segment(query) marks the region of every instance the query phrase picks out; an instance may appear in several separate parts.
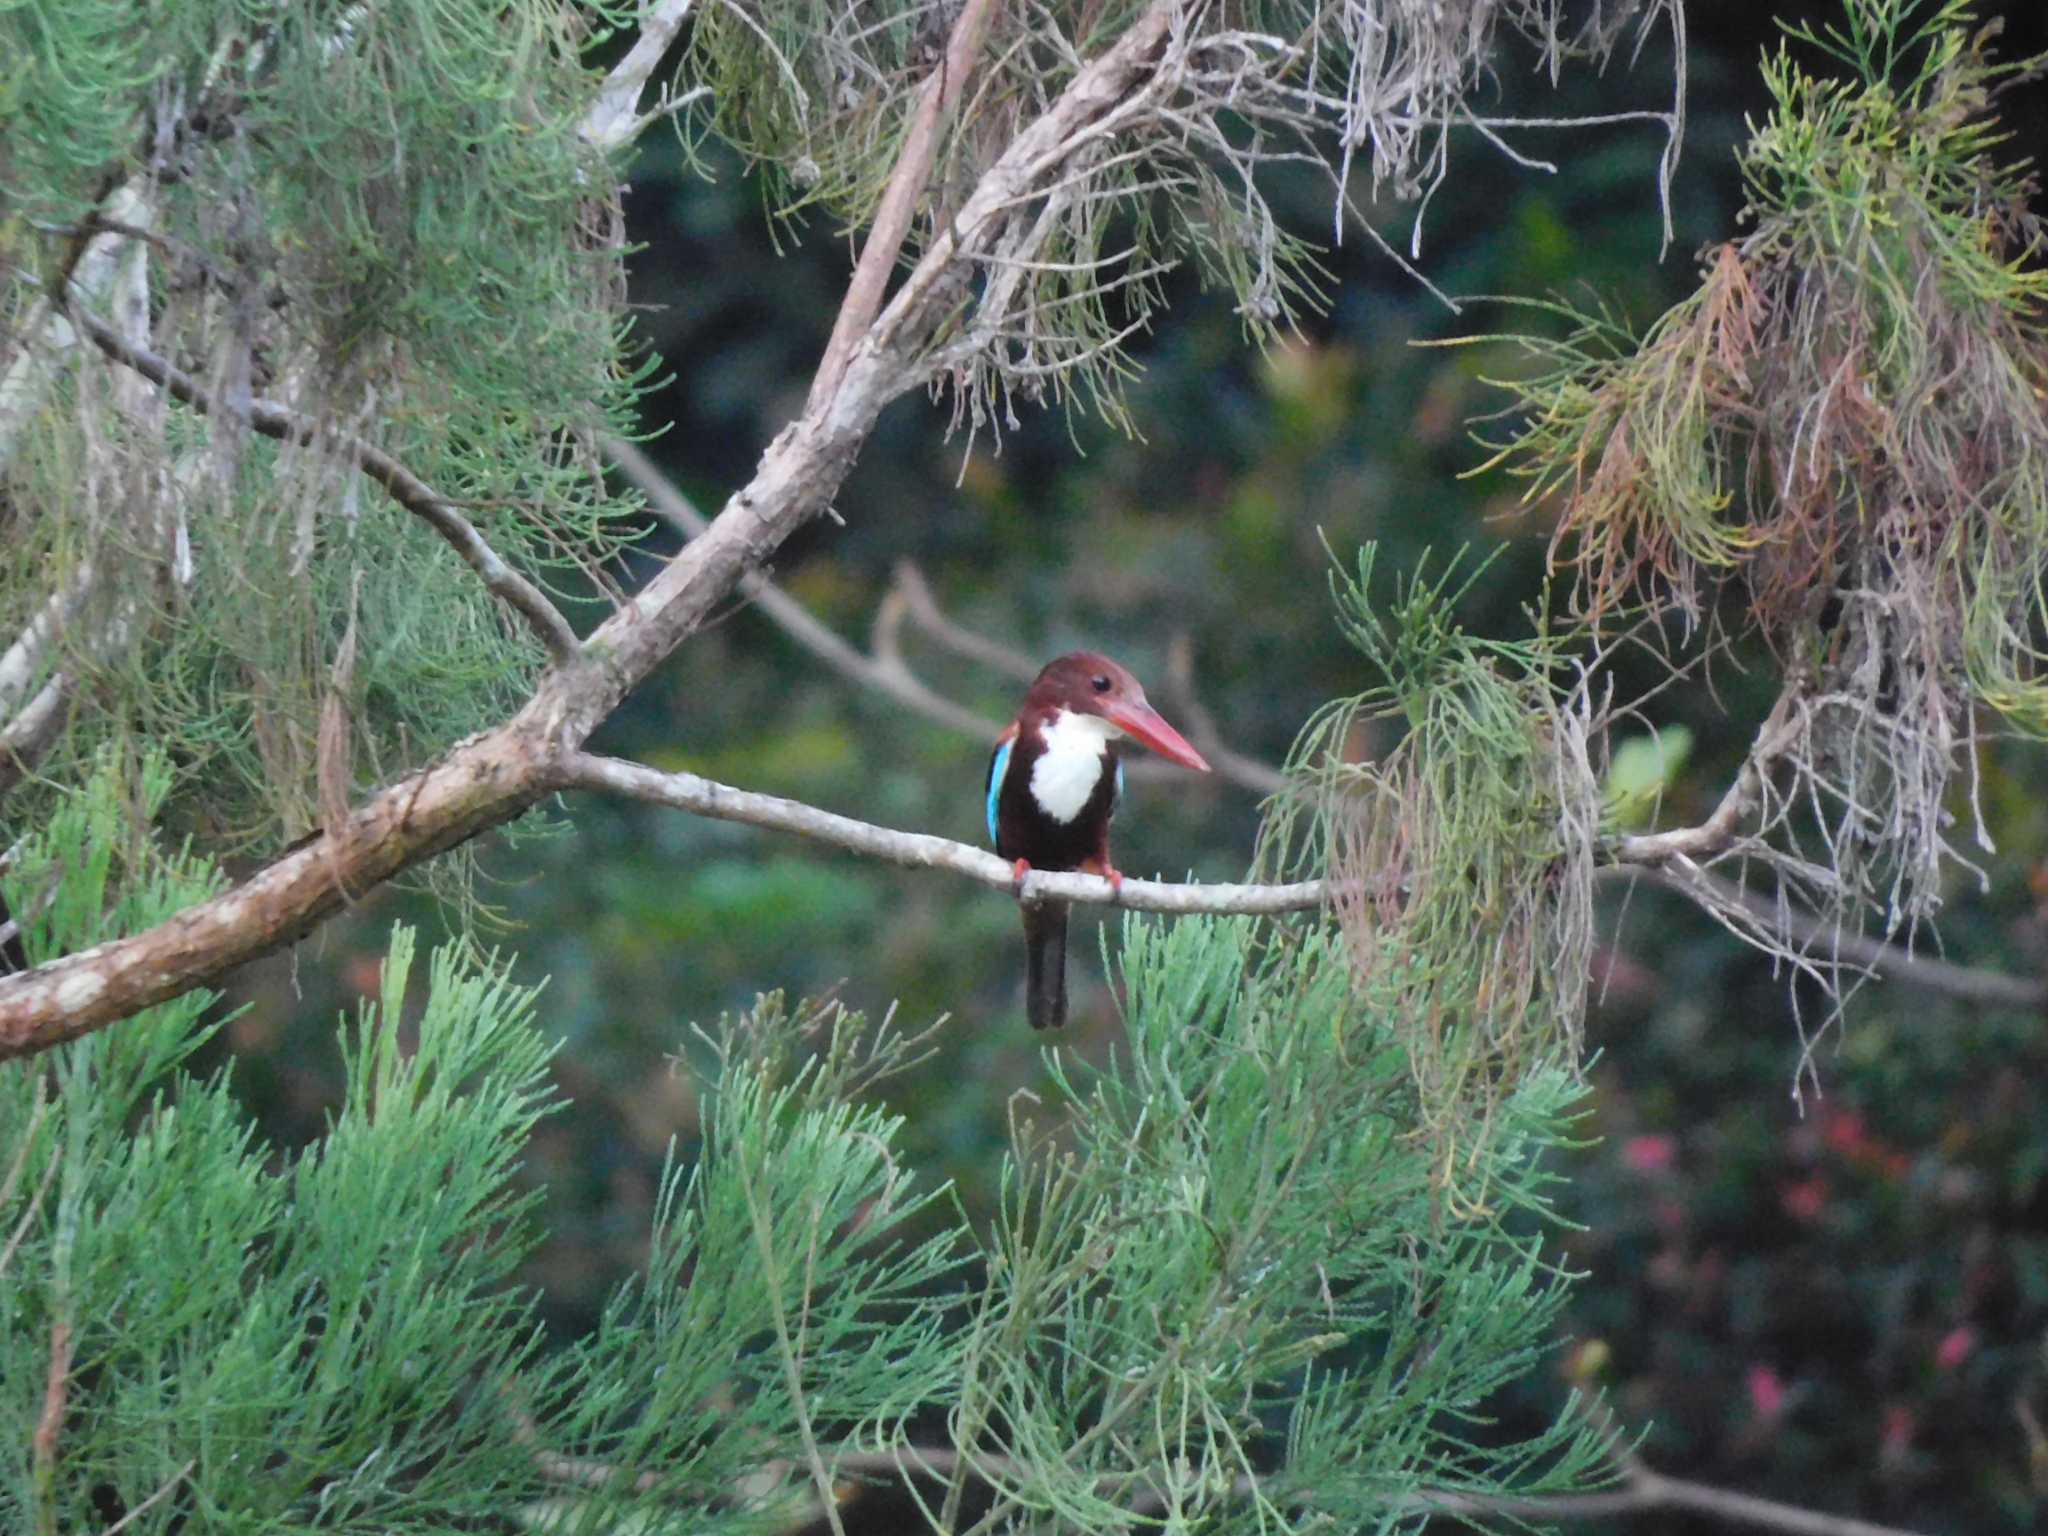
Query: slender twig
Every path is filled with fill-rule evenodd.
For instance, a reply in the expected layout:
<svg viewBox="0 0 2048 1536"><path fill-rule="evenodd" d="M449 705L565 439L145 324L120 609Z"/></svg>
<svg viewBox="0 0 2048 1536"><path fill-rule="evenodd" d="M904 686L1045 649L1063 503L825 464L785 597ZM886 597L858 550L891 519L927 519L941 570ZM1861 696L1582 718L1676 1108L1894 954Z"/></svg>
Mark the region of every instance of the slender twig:
<svg viewBox="0 0 2048 1536"><path fill-rule="evenodd" d="M197 1458L192 1458L148 1496L121 1516L115 1523L101 1532L99 1536L116 1536L138 1518L171 1494L181 1482L185 1480L197 1466Z"/></svg>
<svg viewBox="0 0 2048 1536"><path fill-rule="evenodd" d="M1170 698L1187 736L1220 776L1262 795L1274 795L1288 788L1290 782L1282 771L1264 762L1233 750L1226 742L1209 709L1200 698L1195 679L1193 640L1184 630L1176 634L1169 646L1167 678Z"/></svg>
<svg viewBox="0 0 2048 1536"><path fill-rule="evenodd" d="M72 1326L67 1318L60 1316L51 1325L49 1356L43 1404L32 1438L33 1480L39 1534L43 1536L55 1536L58 1529L55 1494L57 1455L68 1395L73 1345Z"/></svg>
<svg viewBox="0 0 2048 1536"><path fill-rule="evenodd" d="M807 1465L833 1536L845 1536L833 1475L826 1464L817 1439L803 1383L802 1360L799 1345L791 1336L771 1218L757 1188L750 1158L743 1152L735 1161L765 1283L783 1377ZM811 1214L814 1224L820 1212L814 1203ZM806 1288L803 1299L808 1306L811 1292Z"/></svg>
<svg viewBox="0 0 2048 1536"><path fill-rule="evenodd" d="M1671 1510L1688 1510L1734 1524L1807 1536L1919 1536L1913 1531L1800 1507L1653 1471L1631 1453L1625 1460L1621 1485L1591 1492L1518 1496L1426 1491L1404 1502L1409 1513L1463 1519L1548 1523L1571 1520L1598 1520ZM847 1476L948 1478L963 1473L993 1479L1021 1479L1026 1469L1011 1457L986 1454L968 1455L952 1447L907 1444L881 1449L840 1446L829 1451L830 1466ZM543 1474L554 1480L592 1487L613 1486L622 1470L601 1462L549 1457L543 1462ZM1097 1489L1107 1496L1139 1479L1137 1473L1104 1478ZM1134 1514L1159 1514L1158 1500L1141 1495L1132 1502ZM650 1491L660 1483L655 1473L643 1473L633 1480L637 1491ZM1244 1496L1253 1490L1250 1477L1235 1478L1232 1491Z"/></svg>
<svg viewBox="0 0 2048 1536"><path fill-rule="evenodd" d="M580 644L565 618L538 586L506 563L459 510L388 453L357 438L324 430L317 422L283 405L262 398L227 407L193 376L147 348L132 343L96 317L75 307L71 319L103 353L166 390L172 397L209 415L232 413L264 437L306 446L332 446L381 487L402 507L424 521L459 554L489 590L522 617L558 663L577 656Z"/></svg>
<svg viewBox="0 0 2048 1536"><path fill-rule="evenodd" d="M1012 865L993 854L946 838L885 828L783 798L737 789L686 773L664 773L621 760L577 752L564 758L560 786L596 790L665 805L695 814L793 833L903 867L944 869L1000 890L1014 890ZM1124 879L1119 894L1108 880L1091 874L1031 871L1019 895L1022 900L1114 904L1133 910L1178 914L1273 914L1312 909L1323 905L1327 888L1321 880L1278 885L1179 883Z"/></svg>
<svg viewBox="0 0 2048 1536"><path fill-rule="evenodd" d="M55 1149L20 1219L4 1248L0 1248L0 1275L4 1275L32 1226L50 1187L62 1158ZM32 1119L30 1131L35 1127Z"/></svg>
<svg viewBox="0 0 2048 1536"><path fill-rule="evenodd" d="M43 1078L39 1075L34 1082L32 1107L28 1122L21 1132L19 1147L4 1179L0 1179L0 1211L10 1206L24 1174L34 1143L36 1133L47 1114L49 1107ZM6 1265L4 1259L0 1259L0 1274L4 1274ZM7 1253L11 1256L14 1244L10 1243Z"/></svg>
<svg viewBox="0 0 2048 1536"><path fill-rule="evenodd" d="M1805 692L1797 678L1787 683L1761 728L1737 777L1711 815L1698 825L1657 833L1626 835L1613 840L1606 852L1609 862L1657 867L1679 857L1700 861L1715 858L1735 846L1744 822L1762 802L1773 768L1799 736L1799 714Z"/></svg>
<svg viewBox="0 0 2048 1536"><path fill-rule="evenodd" d="M1827 966L1842 966L1979 1005L2019 1009L2038 1009L2048 1004L2048 979L2010 975L1915 953L1912 949L1844 930L1839 924L1775 901L1732 880L1686 861L1661 867L1614 866L1602 874L1646 880L1698 904L1740 909Z"/></svg>
<svg viewBox="0 0 2048 1536"><path fill-rule="evenodd" d="M1467 1519L1487 1518L1542 1522L1576 1519L1601 1519L1660 1511L1693 1511L1732 1524L1790 1533L1794 1536L1919 1536L1914 1531L1814 1510L1719 1487L1664 1475L1638 1465L1627 1474L1621 1487L1598 1492L1517 1498L1438 1493L1423 1494L1414 1501L1417 1511Z"/></svg>
<svg viewBox="0 0 2048 1536"><path fill-rule="evenodd" d="M856 346L869 332L881 308L883 295L936 159L942 125L958 101L985 32L994 0L966 0L937 69L924 85L906 140L882 197L813 382L808 409L816 411L837 391Z"/></svg>
<svg viewBox="0 0 2048 1536"><path fill-rule="evenodd" d="M743 577L738 587L751 603L795 641L844 676L881 693L921 716L987 744L994 741L1002 727L926 688L897 658L865 655L813 616L807 608L758 570ZM688 538L700 537L710 523L653 462L635 446L620 439L606 439L603 451L648 501L651 510Z"/></svg>
<svg viewBox="0 0 2048 1536"><path fill-rule="evenodd" d="M1027 684L1035 679L1040 665L1017 650L991 640L952 620L943 610L917 563L906 558L897 561L892 573L892 590L900 596L910 616L925 634L948 649L995 672Z"/></svg>
<svg viewBox="0 0 2048 1536"><path fill-rule="evenodd" d="M34 770L60 733L71 688L70 673L60 672L50 676L36 696L0 728L0 798L5 796Z"/></svg>
<svg viewBox="0 0 2048 1536"><path fill-rule="evenodd" d="M10 724L18 706L40 680L41 670L53 645L91 599L100 579L97 565L87 562L58 590L51 593L9 646L0 653L0 718L7 718Z"/></svg>

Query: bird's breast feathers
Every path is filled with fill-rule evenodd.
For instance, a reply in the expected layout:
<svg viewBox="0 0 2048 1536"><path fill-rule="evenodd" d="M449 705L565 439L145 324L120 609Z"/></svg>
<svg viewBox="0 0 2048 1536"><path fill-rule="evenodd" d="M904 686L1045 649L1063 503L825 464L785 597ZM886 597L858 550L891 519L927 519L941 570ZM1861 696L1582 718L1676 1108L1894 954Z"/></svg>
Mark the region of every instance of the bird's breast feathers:
<svg viewBox="0 0 2048 1536"><path fill-rule="evenodd" d="M1060 709L1039 732L1044 747L1032 764L1029 788L1033 800L1042 812L1055 821L1068 824L1078 817L1099 784L1110 742L1124 734L1118 727L1102 717Z"/></svg>

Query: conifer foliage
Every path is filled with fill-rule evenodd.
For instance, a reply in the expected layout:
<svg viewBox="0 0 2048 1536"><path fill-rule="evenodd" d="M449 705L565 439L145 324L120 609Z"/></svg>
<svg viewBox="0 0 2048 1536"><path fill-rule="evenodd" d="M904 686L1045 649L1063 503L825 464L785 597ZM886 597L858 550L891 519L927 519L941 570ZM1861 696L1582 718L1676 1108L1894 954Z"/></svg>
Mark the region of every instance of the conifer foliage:
<svg viewBox="0 0 2048 1536"><path fill-rule="evenodd" d="M917 1426L947 1424L959 1453L928 1493L932 1530L1111 1529L1139 1511L1223 1530L1287 1530L1393 1517L1431 1494L1566 1487L1586 1477L1598 1444L1568 1427L1508 1449L1477 1450L1458 1427L1541 1355L1562 1292L1537 1240L1548 1205L1538 1154L1562 1135L1578 1090L1559 1065L1526 1074L1474 1168L1491 1205L1448 1218L1394 1025L1351 988L1334 933L1265 939L1248 920L1133 921L1120 940L1132 1050L1114 1072L1062 1075L1054 1115L1067 1149L1022 1125L999 1224L976 1231L904 1159L899 1118L873 1106L869 1090L921 1045L832 1006L791 1009L774 996L705 1037L710 1128L699 1160L663 1186L644 1275L573 1348L543 1351L528 1294L508 1277L535 1237L521 1151L551 1100L535 995L464 947L439 950L417 978L413 935L394 930L377 1000L340 1025L347 1097L317 1143L287 1155L254 1140L225 1069L195 1073L188 1060L216 1026L199 991L0 1078L0 1518L38 1536L127 1518L129 1531L625 1530L786 1528L837 1497L844 1466L918 1465ZM7 888L39 914L23 930L31 960L161 918L215 881L203 862L127 837L132 796L159 810L171 775L152 757L127 774L109 759L17 853Z"/></svg>
<svg viewBox="0 0 2048 1536"><path fill-rule="evenodd" d="M1310 722L1264 829L1265 870L1326 881L1327 908L1299 918L1130 918L1113 943L1127 1043L1100 1071L1056 1055L1044 1102L1016 1105L997 1219L975 1223L912 1164L902 1123L872 1091L925 1045L829 1004L759 1004L677 1045L709 1104L702 1155L664 1180L641 1273L584 1339L546 1349L515 1267L535 1239L521 1150L551 1104L541 1003L495 959L392 932L377 1001L340 1027L347 1093L320 1139L293 1152L255 1140L225 1067L194 1065L217 1022L204 981L592 773L589 733L806 521L824 513L884 405L930 388L980 430L1044 394L1120 411L1130 337L1160 317L1167 268L1190 263L1267 340L1321 298L1312 247L1266 201L1275 167L1315 167L1341 226L1358 177L1423 196L1501 41L1520 37L1551 70L1681 10L1658 0L1600 5L1575 29L1556 0L1097 0L990 7L984 0L235 3L0 0L0 919L40 974L1 982L0 1289L0 1524L26 1531L779 1530L838 1513L851 1480L905 1476L933 1532L1390 1529L1591 1480L1606 1449L1575 1415L1519 1439L1485 1421L1487 1395L1532 1368L1560 1299L1544 1155L1571 1135L1596 861L1749 857L1840 914L1870 907L1890 929L1931 911L1948 781L1979 703L2038 729L2043 466L2038 235L1979 115L2001 78L1955 2L1847 0L1848 29L1807 36L1848 71L1836 84L1771 61L1776 108L1746 157L1758 226L1709 262L1699 295L1638 341L1592 320L1549 348L1514 453L1564 504L1581 612L1511 646L1464 635L1450 582L1418 573L1382 605L1367 561L1334 594L1370 686ZM713 525L627 599L614 589L630 504L599 473L600 442L633 426L615 135L592 45L691 14L679 107L766 169L778 219L816 208L874 235L810 400ZM1740 784L1704 831L1627 834L1600 797L1602 648L1620 616L1672 657L1730 576L1785 660L1786 694ZM1346 749L1363 723L1398 738L1370 765ZM245 854L270 861L231 890L220 868Z"/></svg>

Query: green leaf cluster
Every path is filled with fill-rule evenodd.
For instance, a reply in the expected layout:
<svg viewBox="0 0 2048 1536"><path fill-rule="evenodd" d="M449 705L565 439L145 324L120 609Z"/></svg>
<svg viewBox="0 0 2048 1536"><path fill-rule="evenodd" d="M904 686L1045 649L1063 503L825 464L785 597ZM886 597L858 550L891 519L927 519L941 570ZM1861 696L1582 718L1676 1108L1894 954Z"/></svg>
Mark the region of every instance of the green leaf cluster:
<svg viewBox="0 0 2048 1536"><path fill-rule="evenodd" d="M1579 1091L1561 1070L1532 1071L1503 1100L1496 1135L1482 1152L1493 1208L1454 1214L1438 1195L1435 1146L1418 1129L1419 1100L1395 1019L1352 983L1342 938L1331 929L1284 935L1247 920L1196 918L1165 925L1131 918L1120 937L1128 1052L1099 1073L1054 1063L1065 1126L1025 1129L988 1254L988 1281L963 1344L963 1384L950 1416L1001 1493L994 1511L967 1529L1102 1529L1143 1508L1171 1529L1269 1532L1382 1525L1415 1513L1426 1490L1538 1490L1585 1480L1595 1447L1563 1425L1518 1444L1480 1446L1484 1399L1538 1359L1563 1288L1515 1217L1546 1213L1548 1181L1536 1154L1557 1141Z"/></svg>

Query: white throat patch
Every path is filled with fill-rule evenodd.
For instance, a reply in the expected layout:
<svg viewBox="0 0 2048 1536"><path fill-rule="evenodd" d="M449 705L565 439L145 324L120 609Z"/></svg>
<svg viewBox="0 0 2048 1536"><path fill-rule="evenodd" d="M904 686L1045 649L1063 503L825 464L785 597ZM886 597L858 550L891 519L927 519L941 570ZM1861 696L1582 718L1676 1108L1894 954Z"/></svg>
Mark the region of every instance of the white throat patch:
<svg viewBox="0 0 2048 1536"><path fill-rule="evenodd" d="M1029 786L1033 800L1046 815L1061 823L1071 822L1080 814L1098 784L1109 743L1125 733L1105 718L1062 708L1042 733L1046 748L1033 765Z"/></svg>

